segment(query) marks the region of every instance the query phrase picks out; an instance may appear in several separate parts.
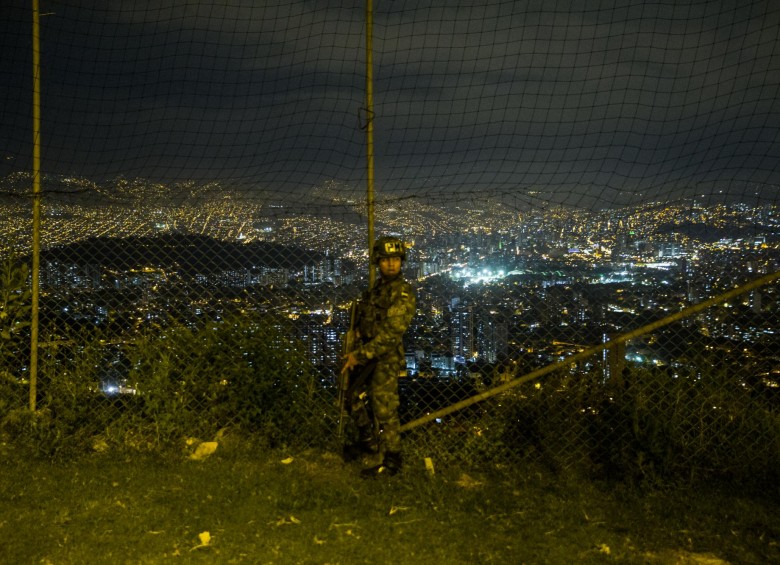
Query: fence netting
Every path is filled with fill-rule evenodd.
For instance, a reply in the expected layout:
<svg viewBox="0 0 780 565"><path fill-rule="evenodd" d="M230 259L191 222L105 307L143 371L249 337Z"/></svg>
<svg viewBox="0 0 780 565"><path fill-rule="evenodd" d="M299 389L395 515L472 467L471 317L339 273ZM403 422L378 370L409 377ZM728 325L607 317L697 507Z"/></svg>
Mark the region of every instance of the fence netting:
<svg viewBox="0 0 780 565"><path fill-rule="evenodd" d="M411 244L404 271L418 293L418 310L405 339L408 375L400 381L404 448L411 456L459 465L499 465L530 461L556 468L580 467L615 473L776 477L780 452L778 305L779 244L780 5L765 1L636 2L389 1L357 2L262 1L40 2L41 130L33 132L33 35L30 3L14 0L2 15L0 77L0 229L3 251L0 420L7 438L33 434L39 445L152 448L187 438L222 437L238 431L274 446L336 447L335 384L351 301L368 285L368 182L375 188L375 234L394 234ZM28 415L30 363L33 147L38 142L42 153L37 411ZM763 277L766 283L607 348L610 341ZM367 102L366 37L372 36L373 106ZM545 374L491 396L488 391L553 365ZM439 411L480 394L485 399L439 417ZM366 167L367 130L371 129L375 170Z"/></svg>

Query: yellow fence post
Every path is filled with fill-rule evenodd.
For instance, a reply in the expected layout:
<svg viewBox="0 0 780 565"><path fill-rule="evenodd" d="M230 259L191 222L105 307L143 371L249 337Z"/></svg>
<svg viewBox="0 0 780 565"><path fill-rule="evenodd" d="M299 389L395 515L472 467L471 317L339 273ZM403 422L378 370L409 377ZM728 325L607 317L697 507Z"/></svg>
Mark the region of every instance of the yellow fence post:
<svg viewBox="0 0 780 565"><path fill-rule="evenodd" d="M366 124L367 166L367 209L368 231L369 273L369 288L373 286L375 278L375 266L371 260L371 256L374 240L374 153L373 132L374 125L373 102L373 15L372 0L366 0L365 8L366 16L366 108L367 120Z"/></svg>
<svg viewBox="0 0 780 565"><path fill-rule="evenodd" d="M31 411L36 411L38 354L39 304L40 231L40 220L41 179L40 162L41 158L40 71L40 25L39 0L32 0L32 38L33 60L33 98L32 102L33 124L33 147L32 180L33 210L33 232L31 282L31 346L29 392L29 407Z"/></svg>

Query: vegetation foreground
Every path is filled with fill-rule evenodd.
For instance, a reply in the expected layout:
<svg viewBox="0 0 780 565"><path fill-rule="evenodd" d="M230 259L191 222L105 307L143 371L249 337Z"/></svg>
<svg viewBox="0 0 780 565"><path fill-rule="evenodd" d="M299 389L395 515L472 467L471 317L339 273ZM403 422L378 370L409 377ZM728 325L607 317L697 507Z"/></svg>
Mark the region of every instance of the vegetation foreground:
<svg viewBox="0 0 780 565"><path fill-rule="evenodd" d="M767 497L735 493L733 487L643 489L586 481L529 468L497 469L488 473L450 469L426 469L422 461L410 461L402 474L377 481L358 478L359 466L346 465L333 453L309 451L295 454L219 446L213 454L199 458L197 451L166 457L137 454L94 454L64 462L22 457L5 444L2 451L3 471L0 481L0 562L17 564L122 563L530 563L726 563L743 564L780 562L780 509L776 492Z"/></svg>

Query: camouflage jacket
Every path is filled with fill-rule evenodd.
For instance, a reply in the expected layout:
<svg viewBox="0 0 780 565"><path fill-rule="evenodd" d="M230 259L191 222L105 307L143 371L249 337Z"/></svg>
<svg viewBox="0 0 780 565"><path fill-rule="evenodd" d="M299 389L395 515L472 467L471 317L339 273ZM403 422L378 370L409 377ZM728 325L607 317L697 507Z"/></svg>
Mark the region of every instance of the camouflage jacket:
<svg viewBox="0 0 780 565"><path fill-rule="evenodd" d="M371 359L380 359L396 351L403 357L402 339L416 311L416 295L410 284L400 276L390 281L381 280L370 290L365 292L360 300L358 318L358 327L361 343L355 352L358 362L363 363Z"/></svg>

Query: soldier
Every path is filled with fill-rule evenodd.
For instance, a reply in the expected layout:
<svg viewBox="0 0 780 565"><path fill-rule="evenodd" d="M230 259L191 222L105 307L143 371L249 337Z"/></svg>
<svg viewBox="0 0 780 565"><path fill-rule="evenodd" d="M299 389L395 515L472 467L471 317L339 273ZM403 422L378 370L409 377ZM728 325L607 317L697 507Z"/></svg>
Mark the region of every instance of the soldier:
<svg viewBox="0 0 780 565"><path fill-rule="evenodd" d="M383 454L382 463L361 471L364 476L394 475L400 470L402 463L400 433L398 377L405 373L406 365L402 339L416 311L416 297L411 285L403 278L401 267L407 253L403 241L393 237L381 237L374 243L371 260L379 267L380 277L373 287L364 293L360 300L357 315L358 343L356 348L344 356L343 371L349 372L350 378L347 400L351 416L358 429L358 441L344 447L345 461L353 460L364 455Z"/></svg>

